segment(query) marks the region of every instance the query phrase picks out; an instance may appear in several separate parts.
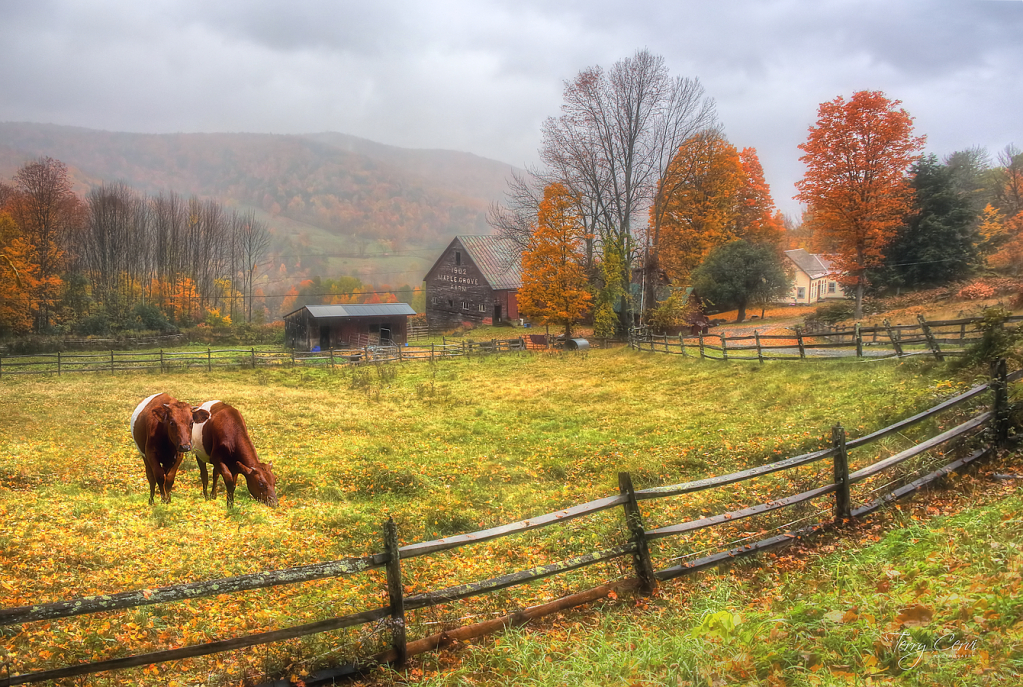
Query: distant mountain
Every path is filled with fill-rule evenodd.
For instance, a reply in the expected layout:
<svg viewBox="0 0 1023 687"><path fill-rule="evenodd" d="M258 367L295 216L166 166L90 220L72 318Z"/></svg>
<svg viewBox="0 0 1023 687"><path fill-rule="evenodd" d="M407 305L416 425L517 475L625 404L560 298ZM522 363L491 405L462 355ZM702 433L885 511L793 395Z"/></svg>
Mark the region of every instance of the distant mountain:
<svg viewBox="0 0 1023 687"><path fill-rule="evenodd" d="M322 232L361 243L380 241L396 251L406 245L441 246L457 234L490 232L485 220L488 203L501 200L512 165L456 151L403 149L337 133L301 135L246 134L143 134L110 132L71 127L26 123L0 123L0 177L7 179L26 161L46 155L62 161L71 168L78 190L83 193L103 183L122 181L136 189L151 194L169 191L215 198L229 205L260 210L282 232L294 234L308 228L312 247Z"/></svg>

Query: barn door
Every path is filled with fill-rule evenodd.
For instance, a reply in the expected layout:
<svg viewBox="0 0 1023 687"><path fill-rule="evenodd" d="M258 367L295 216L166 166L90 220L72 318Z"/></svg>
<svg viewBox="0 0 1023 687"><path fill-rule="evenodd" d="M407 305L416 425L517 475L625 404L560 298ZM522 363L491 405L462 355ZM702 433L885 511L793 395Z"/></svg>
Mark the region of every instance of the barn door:
<svg viewBox="0 0 1023 687"><path fill-rule="evenodd" d="M494 307L494 316L493 323L496 324L501 321L502 312L502 308L500 304L496 304Z"/></svg>
<svg viewBox="0 0 1023 687"><path fill-rule="evenodd" d="M327 325L320 325L320 341L319 345L321 350L326 350L330 348L330 327Z"/></svg>

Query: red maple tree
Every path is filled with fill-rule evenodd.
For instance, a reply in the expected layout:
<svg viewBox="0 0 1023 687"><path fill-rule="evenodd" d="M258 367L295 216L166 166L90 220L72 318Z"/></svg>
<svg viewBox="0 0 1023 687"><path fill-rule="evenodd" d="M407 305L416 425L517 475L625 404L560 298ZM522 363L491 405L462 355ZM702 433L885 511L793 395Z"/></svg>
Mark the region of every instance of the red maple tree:
<svg viewBox="0 0 1023 687"><path fill-rule="evenodd" d="M806 153L799 159L807 166L803 179L797 183L796 199L808 205L807 217L812 226L817 245L831 253L844 283L855 286L857 319L862 316L862 301L867 269L882 263L883 250L912 209L913 193L906 176L906 170L918 158L925 139L913 136L913 119L897 100L889 100L881 91L859 91L847 101L840 96L819 106L817 123L809 129L809 139L798 147Z"/></svg>

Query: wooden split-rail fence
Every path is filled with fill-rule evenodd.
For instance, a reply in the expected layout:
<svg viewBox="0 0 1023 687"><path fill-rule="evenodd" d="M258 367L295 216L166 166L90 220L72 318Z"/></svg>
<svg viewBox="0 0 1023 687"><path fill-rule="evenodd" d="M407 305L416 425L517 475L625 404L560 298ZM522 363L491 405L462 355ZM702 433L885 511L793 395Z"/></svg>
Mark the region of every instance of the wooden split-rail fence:
<svg viewBox="0 0 1023 687"><path fill-rule="evenodd" d="M887 319L880 325L862 326L858 324L845 328L807 333L797 326L790 334L761 334L756 331L751 335L730 336L720 333L674 336L653 334L647 328L635 329L630 336L630 344L633 349L720 360L786 360L829 357L863 357L878 358L932 355L939 360L965 353L967 347L982 341L982 333L977 329L983 318L930 321L920 314L917 324L891 324ZM1001 324L1023 321L1023 316L1009 316Z"/></svg>
<svg viewBox="0 0 1023 687"><path fill-rule="evenodd" d="M13 673L0 680L4 686L40 682L209 655L383 621L390 627L390 649L357 664L326 670L303 679L307 685L331 684L335 678L375 663L402 664L409 656L434 649L456 639L467 639L607 596L611 591L629 589L651 592L658 582L683 576L816 534L828 525L859 517L907 495L988 455L994 447L1007 445L1010 431L1009 383L1023 377L1023 370L1007 375L1004 359L994 365L992 378L925 411L867 435L849 440L840 424L833 427L830 447L730 474L674 485L635 489L629 473L619 473L619 493L556 512L485 530L401 546L395 524L388 519L383 528L383 548L379 553L286 569L149 589L0 609L0 628L70 617L360 574L373 569L386 568L388 605L348 615L328 618L306 624L202 644L67 666ZM545 527L555 527L592 514L619 507L629 535L625 543L550 564L441 590L405 595L402 577L402 562ZM405 613L497 591L619 558L631 558L634 575L499 618L409 641L406 632ZM694 520L653 528L646 527L638 504L737 484L830 459L824 486ZM651 543L806 503L834 493L830 519L686 562L661 567L651 553ZM990 408L911 447L855 470L850 470L850 452L938 416L988 392L992 393ZM941 465L923 467L888 482L893 487L869 502L853 503L850 486L890 471L910 459L935 449ZM976 438L985 429L990 430L980 443ZM906 483L909 478L925 470L932 470Z"/></svg>
<svg viewBox="0 0 1023 687"><path fill-rule="evenodd" d="M0 356L0 379L18 375L53 374L58 375L88 372L168 371L199 369L276 367L289 366L337 368L345 365L423 360L434 361L447 358L527 350L525 341L521 338L475 341L463 340L458 343L449 342L419 346L367 346L311 352L259 350L255 348L185 351L124 352L116 351L89 353L59 353L12 356Z"/></svg>

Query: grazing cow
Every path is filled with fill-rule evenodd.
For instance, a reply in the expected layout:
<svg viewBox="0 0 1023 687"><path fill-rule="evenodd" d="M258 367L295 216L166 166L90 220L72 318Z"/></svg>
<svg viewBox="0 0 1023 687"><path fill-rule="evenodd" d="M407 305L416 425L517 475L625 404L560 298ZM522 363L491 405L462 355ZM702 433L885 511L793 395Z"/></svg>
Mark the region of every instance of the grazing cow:
<svg viewBox="0 0 1023 687"><path fill-rule="evenodd" d="M233 505L236 482L239 474L244 475L249 492L255 499L273 507L278 505L275 476L272 471L272 463L260 463L247 430L245 422L238 410L227 404L217 400L204 402L199 408L209 413L209 420L193 426L192 433L192 445L201 474L204 498L216 498L218 474L224 477L228 507ZM207 464L214 466L212 492L207 492L208 479Z"/></svg>
<svg viewBox="0 0 1023 687"><path fill-rule="evenodd" d="M193 423L205 421L209 416L208 410L197 409L187 403L179 401L166 393L157 393L143 400L133 412L130 425L132 436L143 458L150 487L150 506L154 503L155 489L159 486L163 503L170 503L170 495L178 468L185 454L192 449L192 431Z"/></svg>

